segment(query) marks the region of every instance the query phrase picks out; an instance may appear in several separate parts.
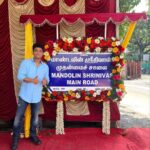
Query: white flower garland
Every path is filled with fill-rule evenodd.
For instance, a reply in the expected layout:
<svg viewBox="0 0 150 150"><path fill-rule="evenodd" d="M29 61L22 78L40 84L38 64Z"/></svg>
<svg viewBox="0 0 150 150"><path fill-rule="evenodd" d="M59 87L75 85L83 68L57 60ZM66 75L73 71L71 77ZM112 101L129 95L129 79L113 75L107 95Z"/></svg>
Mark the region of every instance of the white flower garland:
<svg viewBox="0 0 150 150"><path fill-rule="evenodd" d="M106 134L110 134L110 102L108 101L105 102L104 100L103 105L103 113L102 126L102 132Z"/></svg>
<svg viewBox="0 0 150 150"><path fill-rule="evenodd" d="M58 103L57 101L57 109L56 114L57 112L56 117L56 134L65 134L64 129L64 114L63 101L59 101Z"/></svg>

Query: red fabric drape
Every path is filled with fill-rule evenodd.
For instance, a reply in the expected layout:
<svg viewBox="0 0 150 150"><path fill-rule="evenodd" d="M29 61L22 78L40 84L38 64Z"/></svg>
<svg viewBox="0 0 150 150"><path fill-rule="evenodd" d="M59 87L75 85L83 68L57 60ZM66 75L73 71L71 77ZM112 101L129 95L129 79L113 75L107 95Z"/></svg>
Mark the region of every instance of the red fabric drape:
<svg viewBox="0 0 150 150"><path fill-rule="evenodd" d="M86 0L85 3L85 12L88 13L115 13L116 11L116 0L102 0L98 1L94 0ZM87 25L86 28L86 36L92 36L96 37L99 36L104 36L104 25L100 25L96 22L91 25ZM110 22L111 23L108 23L107 37L115 36L115 25Z"/></svg>
<svg viewBox="0 0 150 150"><path fill-rule="evenodd" d="M86 28L86 36L89 37L96 37L100 36L104 37L104 25L101 25L95 22L91 25L87 25Z"/></svg>
<svg viewBox="0 0 150 150"><path fill-rule="evenodd" d="M64 0L65 3L69 6L70 6L74 5L77 1L78 0Z"/></svg>
<svg viewBox="0 0 150 150"><path fill-rule="evenodd" d="M102 121L102 111L103 107L102 103L92 102L88 102L89 111L90 113L89 115L85 115L84 117L84 115L78 116L67 115L66 110L65 104L64 107L64 120L67 121L74 121L93 122L95 122L93 121L98 122ZM56 118L56 112L57 106L56 102L53 102L49 103L44 100L43 101L45 113L46 114L42 115L43 119L55 120ZM116 103L115 103L111 101L110 104L111 104L110 107L110 117L111 121L115 121L120 120L120 115L119 110Z"/></svg>
<svg viewBox="0 0 150 150"><path fill-rule="evenodd" d="M53 15L22 15L20 19L21 24L22 23L25 23L31 20L34 26L41 26L47 23L47 22L52 25L55 26L57 24L61 23L62 20L64 20L69 23L72 24L79 20L79 19L86 24L90 24L93 23L94 20L100 24L101 23L108 23L111 19L114 23L119 24L120 24L127 20L131 22L132 20L132 22L136 21L145 20L147 19L147 17L145 13L111 13L92 13L88 14L73 14L57 15L59 14Z"/></svg>
<svg viewBox="0 0 150 150"><path fill-rule="evenodd" d="M109 22L107 26L107 37L109 38L117 36L116 35L116 25L114 24L115 23Z"/></svg>
<svg viewBox="0 0 150 150"><path fill-rule="evenodd" d="M45 26L40 27L36 27L36 41L39 42L44 43L48 41L49 40L56 40L56 28L54 25L53 27L47 24L43 25ZM36 14L44 15L55 14L59 14L59 0L55 0L55 2L50 6L46 6L46 7L41 5L38 1L35 1L34 5L35 13Z"/></svg>
<svg viewBox="0 0 150 150"><path fill-rule="evenodd" d="M12 65L12 58L10 46L10 40L8 16L8 4L7 0L6 1L2 1L4 2L0 5L0 119L5 120L5 121L10 120L13 118L14 118L16 109L16 102L14 88L13 80Z"/></svg>
<svg viewBox="0 0 150 150"><path fill-rule="evenodd" d="M110 5L110 1L108 0L102 0L98 1L94 0L86 0L85 3L85 12L88 13L92 13L97 12L102 13L106 13L111 12L109 10L110 8L109 3Z"/></svg>
<svg viewBox="0 0 150 150"><path fill-rule="evenodd" d="M28 0L15 0L17 3L22 4L26 3Z"/></svg>

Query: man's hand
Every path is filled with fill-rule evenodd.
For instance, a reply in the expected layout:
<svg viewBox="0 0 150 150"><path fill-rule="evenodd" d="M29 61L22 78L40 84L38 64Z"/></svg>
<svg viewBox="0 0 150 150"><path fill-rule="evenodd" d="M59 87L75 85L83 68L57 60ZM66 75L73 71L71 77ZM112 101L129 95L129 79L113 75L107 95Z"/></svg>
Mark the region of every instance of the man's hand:
<svg viewBox="0 0 150 150"><path fill-rule="evenodd" d="M32 82L35 84L38 84L39 80L38 82L38 77L37 75L35 78L34 77Z"/></svg>
<svg viewBox="0 0 150 150"><path fill-rule="evenodd" d="M31 83L38 84L39 83L38 78L38 76L34 77L36 78L24 78L23 81L27 83Z"/></svg>
<svg viewBox="0 0 150 150"><path fill-rule="evenodd" d="M42 81L42 85L45 86L47 85L47 80L44 78Z"/></svg>

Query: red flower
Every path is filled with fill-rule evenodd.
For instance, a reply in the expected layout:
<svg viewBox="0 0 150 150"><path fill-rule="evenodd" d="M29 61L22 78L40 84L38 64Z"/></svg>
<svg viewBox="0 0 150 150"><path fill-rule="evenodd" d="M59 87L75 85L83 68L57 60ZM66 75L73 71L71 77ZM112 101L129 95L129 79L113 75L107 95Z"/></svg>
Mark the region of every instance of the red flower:
<svg viewBox="0 0 150 150"><path fill-rule="evenodd" d="M100 98L104 100L106 96L104 93L101 93L100 97L102 97Z"/></svg>
<svg viewBox="0 0 150 150"><path fill-rule="evenodd" d="M121 46L118 47L121 52L124 52L125 49Z"/></svg>
<svg viewBox="0 0 150 150"><path fill-rule="evenodd" d="M86 91L84 89L82 92L81 90L81 95L84 96L86 95Z"/></svg>
<svg viewBox="0 0 150 150"><path fill-rule="evenodd" d="M112 62L112 65L115 66L116 66L117 62Z"/></svg>
<svg viewBox="0 0 150 150"><path fill-rule="evenodd" d="M63 100L63 96L59 95L57 97L58 100Z"/></svg>
<svg viewBox="0 0 150 150"><path fill-rule="evenodd" d="M48 44L53 46L53 41L50 40L47 42Z"/></svg>
<svg viewBox="0 0 150 150"><path fill-rule="evenodd" d="M52 91L53 96L57 96L57 91Z"/></svg>
<svg viewBox="0 0 150 150"><path fill-rule="evenodd" d="M122 95L122 92L117 92L117 95L120 97L122 97L123 93Z"/></svg>
<svg viewBox="0 0 150 150"><path fill-rule="evenodd" d="M120 75L114 75L113 78L115 80L120 80Z"/></svg>
<svg viewBox="0 0 150 150"><path fill-rule="evenodd" d="M91 41L91 44L95 44L95 40L94 37Z"/></svg>
<svg viewBox="0 0 150 150"><path fill-rule="evenodd" d="M95 47L94 43L93 45L92 43L90 46L90 49L94 49Z"/></svg>
<svg viewBox="0 0 150 150"><path fill-rule="evenodd" d="M62 48L63 48L63 41L59 41L58 44L59 47Z"/></svg>
<svg viewBox="0 0 150 150"><path fill-rule="evenodd" d="M125 60L121 59L119 61L122 67L123 65L124 67L124 61Z"/></svg>
<svg viewBox="0 0 150 150"><path fill-rule="evenodd" d="M94 90L90 90L89 92L92 96L94 94Z"/></svg>
<svg viewBox="0 0 150 150"><path fill-rule="evenodd" d="M67 45L65 43L63 46L63 49L67 51Z"/></svg>
<svg viewBox="0 0 150 150"><path fill-rule="evenodd" d="M74 44L72 44L74 43L70 44L70 49L73 49L74 48Z"/></svg>

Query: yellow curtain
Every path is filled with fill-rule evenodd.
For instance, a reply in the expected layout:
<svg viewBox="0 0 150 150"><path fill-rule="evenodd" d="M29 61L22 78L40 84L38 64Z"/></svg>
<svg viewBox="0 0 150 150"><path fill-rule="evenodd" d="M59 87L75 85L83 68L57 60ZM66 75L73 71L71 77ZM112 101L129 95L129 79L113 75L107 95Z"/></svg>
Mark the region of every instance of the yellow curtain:
<svg viewBox="0 0 150 150"><path fill-rule="evenodd" d="M32 53L33 37L32 29L32 25L29 21L25 26L25 59L28 59L33 57ZM25 115L24 126L25 138L28 138L30 134L30 128L31 112L31 108L29 104L26 110Z"/></svg>
<svg viewBox="0 0 150 150"><path fill-rule="evenodd" d="M25 26L25 59L29 59L33 57L32 48L33 42L33 38L32 25L29 21Z"/></svg>
<svg viewBox="0 0 150 150"><path fill-rule="evenodd" d="M128 30L124 39L122 43L122 47L126 48L128 45L133 33L136 26L137 22L131 22L128 28Z"/></svg>

